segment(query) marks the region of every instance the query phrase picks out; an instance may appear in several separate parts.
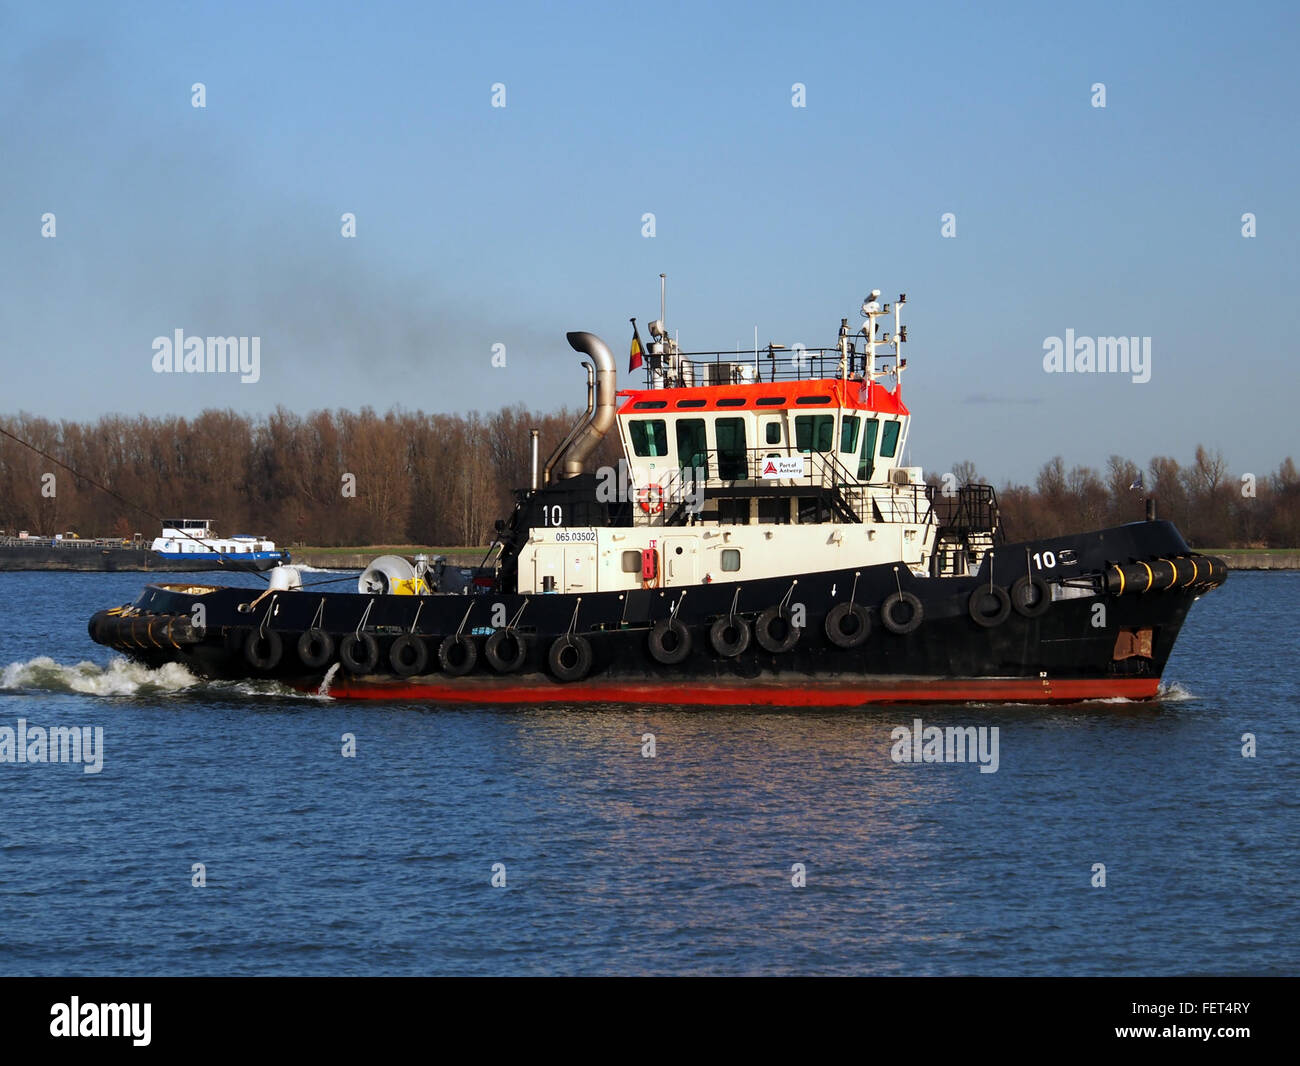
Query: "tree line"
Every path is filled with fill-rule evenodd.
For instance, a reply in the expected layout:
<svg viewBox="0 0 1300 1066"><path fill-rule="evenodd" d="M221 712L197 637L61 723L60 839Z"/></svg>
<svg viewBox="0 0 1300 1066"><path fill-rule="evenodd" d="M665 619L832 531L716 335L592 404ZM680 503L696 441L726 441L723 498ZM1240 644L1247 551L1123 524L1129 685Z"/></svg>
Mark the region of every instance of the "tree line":
<svg viewBox="0 0 1300 1066"><path fill-rule="evenodd" d="M0 426L69 466L75 474L5 437L0 437L0 529L46 534L75 530L80 536L157 536L153 516L216 518L222 533L263 533L286 545L336 546L381 544L476 545L490 542L495 518L507 516L513 503L511 489L528 485L530 474L530 428L539 428L543 462L580 414L572 409L540 414L518 404L488 414L446 415L401 410L317 411L304 416L279 408L271 415L251 417L228 410L208 410L193 418L107 415L92 422L55 421L24 415L0 418ZM1292 547L1300 545L1300 477L1290 456L1269 474L1233 474L1221 454L1199 446L1191 463L1157 455L1145 467L1113 454L1102 469L1065 465L1059 456L1044 464L1032 485L1004 484L998 491L1005 531L1011 540L1035 539L1141 519L1145 494L1156 496L1160 516L1173 520L1191 544L1201 547ZM947 484L986 483L972 463L954 464ZM614 464L621 453L612 433L593 457L593 464ZM111 489L128 504L96 488L92 481ZM930 483L944 485L944 473L934 473Z"/></svg>

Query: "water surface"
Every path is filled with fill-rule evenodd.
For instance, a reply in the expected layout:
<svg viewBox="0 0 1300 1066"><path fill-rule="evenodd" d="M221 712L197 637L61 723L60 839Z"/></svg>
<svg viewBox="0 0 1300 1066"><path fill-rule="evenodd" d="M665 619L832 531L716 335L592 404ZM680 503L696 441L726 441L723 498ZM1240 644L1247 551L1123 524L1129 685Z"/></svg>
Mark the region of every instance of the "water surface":
<svg viewBox="0 0 1300 1066"><path fill-rule="evenodd" d="M496 709L341 703L288 693L272 684L198 682L176 666L149 672L90 642L84 624L93 610L134 599L145 574L0 573L0 725L102 726L105 763L97 775L74 765L0 765L0 974L1048 974L1295 973L1300 954L1296 884L1299 677L1294 622L1300 603L1300 573L1238 574L1195 606L1166 674L1167 697L1156 704L1094 703L1065 707L928 707L819 712L591 708ZM895 765L889 731L920 717L926 724L998 726L1000 768L988 775L971 765ZM1241 757L1243 733L1256 735L1258 757ZM1091 888L1094 863L1106 864L1106 888ZM807 887L791 887L793 863L805 864ZM655 734L656 757L642 757L642 734ZM205 864L206 887L192 887L194 863ZM356 758L340 755L346 733L355 735ZM504 864L506 887L491 886L495 863Z"/></svg>

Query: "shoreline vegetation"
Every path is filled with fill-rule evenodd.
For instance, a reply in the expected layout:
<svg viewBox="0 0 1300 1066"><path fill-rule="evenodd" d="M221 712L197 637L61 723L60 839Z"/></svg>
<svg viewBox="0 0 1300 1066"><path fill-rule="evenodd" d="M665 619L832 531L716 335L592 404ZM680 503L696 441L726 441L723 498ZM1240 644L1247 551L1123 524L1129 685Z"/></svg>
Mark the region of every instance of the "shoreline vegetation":
<svg viewBox="0 0 1300 1066"><path fill-rule="evenodd" d="M107 415L90 422L54 421L24 414L0 417L0 426L71 467L82 477L7 438L0 437L0 530L47 535L74 530L83 538L99 536L152 539L159 534L148 514L213 517L220 533L266 535L283 548L310 543L331 554L356 554L351 545L436 543L488 545L494 521L511 513L514 487L527 486L530 476L529 428L538 427L543 462L583 411L537 412L519 404L488 413L428 414L421 411L325 410L299 415L282 407L267 415L249 416L230 410L208 410L192 418ZM1145 467L1112 453L1100 467L1067 466L1059 455L1044 463L1031 485L989 480L969 460L931 469L926 482L942 489L975 482L995 485L1008 540L1036 540L1141 520L1146 494L1156 497L1158 517L1170 519L1196 551L1295 553L1300 540L1300 474L1290 456L1270 471L1232 472L1221 453L1199 446L1186 466L1170 456L1154 456ZM617 435L610 434L591 457L590 468L615 467L622 455ZM130 507L93 486L90 479L116 492Z"/></svg>

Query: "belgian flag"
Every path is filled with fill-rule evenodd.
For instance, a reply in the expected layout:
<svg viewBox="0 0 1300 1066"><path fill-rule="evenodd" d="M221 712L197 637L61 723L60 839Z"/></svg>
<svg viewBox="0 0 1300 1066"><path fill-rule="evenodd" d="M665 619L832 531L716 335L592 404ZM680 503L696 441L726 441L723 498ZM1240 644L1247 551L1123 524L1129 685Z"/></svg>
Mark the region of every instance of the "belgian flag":
<svg viewBox="0 0 1300 1066"><path fill-rule="evenodd" d="M629 363L629 373L633 372L643 365L643 359L644 351L636 324L635 318L630 319L633 326L633 335L630 352Z"/></svg>

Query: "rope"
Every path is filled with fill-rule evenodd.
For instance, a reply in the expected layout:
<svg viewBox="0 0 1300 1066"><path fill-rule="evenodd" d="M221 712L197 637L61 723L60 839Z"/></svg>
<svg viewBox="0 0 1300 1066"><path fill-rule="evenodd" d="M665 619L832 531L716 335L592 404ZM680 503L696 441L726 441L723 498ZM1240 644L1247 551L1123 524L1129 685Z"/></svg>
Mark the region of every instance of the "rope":
<svg viewBox="0 0 1300 1066"><path fill-rule="evenodd" d="M566 647L572 645L572 637L576 629L576 624L582 597L580 595L576 601L572 618L568 629L565 635Z"/></svg>
<svg viewBox="0 0 1300 1066"><path fill-rule="evenodd" d="M688 591L684 589L674 605L670 614L670 623L675 623L678 611Z"/></svg>
<svg viewBox="0 0 1300 1066"><path fill-rule="evenodd" d="M375 598L371 598L356 628L355 633L356 638L360 640L361 635L375 602Z"/></svg>

